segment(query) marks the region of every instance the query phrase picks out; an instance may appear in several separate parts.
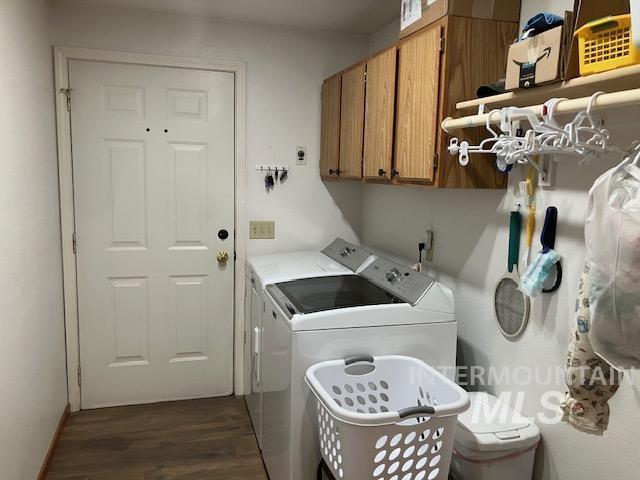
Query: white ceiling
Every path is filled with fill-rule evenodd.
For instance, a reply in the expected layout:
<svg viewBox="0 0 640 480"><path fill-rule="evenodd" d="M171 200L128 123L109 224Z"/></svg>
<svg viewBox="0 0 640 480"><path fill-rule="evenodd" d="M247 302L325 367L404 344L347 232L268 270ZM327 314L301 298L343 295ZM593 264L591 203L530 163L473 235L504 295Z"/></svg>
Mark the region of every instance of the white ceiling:
<svg viewBox="0 0 640 480"><path fill-rule="evenodd" d="M98 5L210 17L224 20L286 26L309 29L359 34L370 34L387 25L399 16L400 8L400 0L71 0L75 3Z"/></svg>

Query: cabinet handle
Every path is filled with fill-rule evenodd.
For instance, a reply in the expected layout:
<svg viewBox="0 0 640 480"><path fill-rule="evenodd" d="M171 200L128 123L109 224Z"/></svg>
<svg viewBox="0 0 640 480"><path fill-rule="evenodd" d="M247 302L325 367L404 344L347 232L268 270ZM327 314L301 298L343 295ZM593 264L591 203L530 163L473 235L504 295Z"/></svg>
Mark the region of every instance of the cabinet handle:
<svg viewBox="0 0 640 480"><path fill-rule="evenodd" d="M391 176L394 177L399 175L399 172L397 170L393 169L391 171Z"/></svg>
<svg viewBox="0 0 640 480"><path fill-rule="evenodd" d="M331 176L333 174L338 175L340 174L340 170L339 169L333 170L335 169L329 169L328 172Z"/></svg>
<svg viewBox="0 0 640 480"><path fill-rule="evenodd" d="M378 170L378 175L381 176L385 176L386 174L385 170L381 169Z"/></svg>

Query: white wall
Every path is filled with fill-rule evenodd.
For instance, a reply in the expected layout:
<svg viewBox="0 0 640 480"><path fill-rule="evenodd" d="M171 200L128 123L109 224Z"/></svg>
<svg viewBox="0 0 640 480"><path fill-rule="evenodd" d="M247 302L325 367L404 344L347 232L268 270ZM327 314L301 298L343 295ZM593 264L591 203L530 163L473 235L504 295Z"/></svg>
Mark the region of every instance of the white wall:
<svg viewBox="0 0 640 480"><path fill-rule="evenodd" d="M511 175L507 192L472 190L436 190L405 187L365 185L363 195L364 216L363 235L365 244L410 258L417 258L417 245L425 229L435 230L435 262L430 265L432 274L455 291L461 353L465 364L496 368L539 367L544 369L564 366L579 277L585 257L583 232L588 189L599 175L614 164L615 159L603 159L586 166L578 166L576 159L564 159L559 165L556 188L539 193L537 223L542 224L546 207L554 204L559 210L557 250L564 256L565 281L558 293L534 301L529 325L523 336L515 341L507 341L497 329L492 309L492 296L496 281L505 272L507 251L508 213L517 202L515 194L519 173ZM639 478L640 458L637 453L637 441L640 428L640 387L626 384L611 401L611 419L609 430L601 437L581 433L566 424L541 425L543 443L537 454L535 480L622 479ZM494 385L483 388L497 394L513 391L525 393L523 412L532 416L544 411L540 398L547 390L565 392L565 386L561 379L546 385L530 384L524 387L507 384ZM605 120L616 141L624 146L637 137L640 118L638 107L607 114ZM573 4L568 0L560 2L523 1L523 21L542 9L560 13ZM398 38L393 24L370 38L371 51L377 51ZM539 228L534 241L539 242Z"/></svg>
<svg viewBox="0 0 640 480"><path fill-rule="evenodd" d="M2 62L0 82L0 223L2 230L0 237L0 451L1 478L9 480L30 480L36 478L67 402L64 342L57 170L53 97L52 60L48 24L48 10L44 1L30 0L5 0L0 3L0 58Z"/></svg>
<svg viewBox="0 0 640 480"><path fill-rule="evenodd" d="M400 28L400 19L397 19L373 34L369 38L369 50L370 54L374 54L379 51L389 46L398 40Z"/></svg>
<svg viewBox="0 0 640 480"><path fill-rule="evenodd" d="M323 79L365 56L368 48L367 37L217 22L194 17L87 6L69 3L54 3L52 21L54 45L70 46L183 56L246 61L248 70L247 111L247 219L276 221L276 240L253 240L249 242L249 254L296 249L319 248L337 235L357 241L361 228L361 191L359 186L335 182L323 184L318 175L320 124L320 90ZM288 182L267 194L264 188L264 176L252 169L256 164L287 164L292 167ZM308 166L295 166L295 145L307 145Z"/></svg>

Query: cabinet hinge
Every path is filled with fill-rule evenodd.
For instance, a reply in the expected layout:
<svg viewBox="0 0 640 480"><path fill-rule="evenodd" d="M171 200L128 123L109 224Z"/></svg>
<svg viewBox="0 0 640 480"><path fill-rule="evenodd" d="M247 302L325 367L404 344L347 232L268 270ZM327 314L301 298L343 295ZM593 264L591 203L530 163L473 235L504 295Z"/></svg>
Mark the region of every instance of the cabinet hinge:
<svg viewBox="0 0 640 480"><path fill-rule="evenodd" d="M444 53L445 47L445 37L441 35L439 47L439 51L442 55Z"/></svg>
<svg viewBox="0 0 640 480"><path fill-rule="evenodd" d="M78 386L81 386L81 367L78 363L77 372L77 382Z"/></svg>
<svg viewBox="0 0 640 480"><path fill-rule="evenodd" d="M67 110L71 112L71 99L72 89L68 88L62 88L61 90L60 88L60 93L64 94L66 97L66 102Z"/></svg>
<svg viewBox="0 0 640 480"><path fill-rule="evenodd" d="M72 245L73 253L76 254L77 252L77 237L75 231L72 236Z"/></svg>

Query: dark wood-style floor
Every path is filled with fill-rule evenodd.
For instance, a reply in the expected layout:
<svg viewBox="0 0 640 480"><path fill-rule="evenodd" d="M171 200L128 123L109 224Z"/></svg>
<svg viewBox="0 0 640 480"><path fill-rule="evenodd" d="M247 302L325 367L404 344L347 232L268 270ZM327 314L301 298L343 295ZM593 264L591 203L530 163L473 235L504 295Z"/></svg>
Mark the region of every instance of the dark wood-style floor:
<svg viewBox="0 0 640 480"><path fill-rule="evenodd" d="M203 480L215 479L238 480L267 480L243 398L239 397L218 398L83 411L70 417L52 459L46 479L51 480Z"/></svg>

